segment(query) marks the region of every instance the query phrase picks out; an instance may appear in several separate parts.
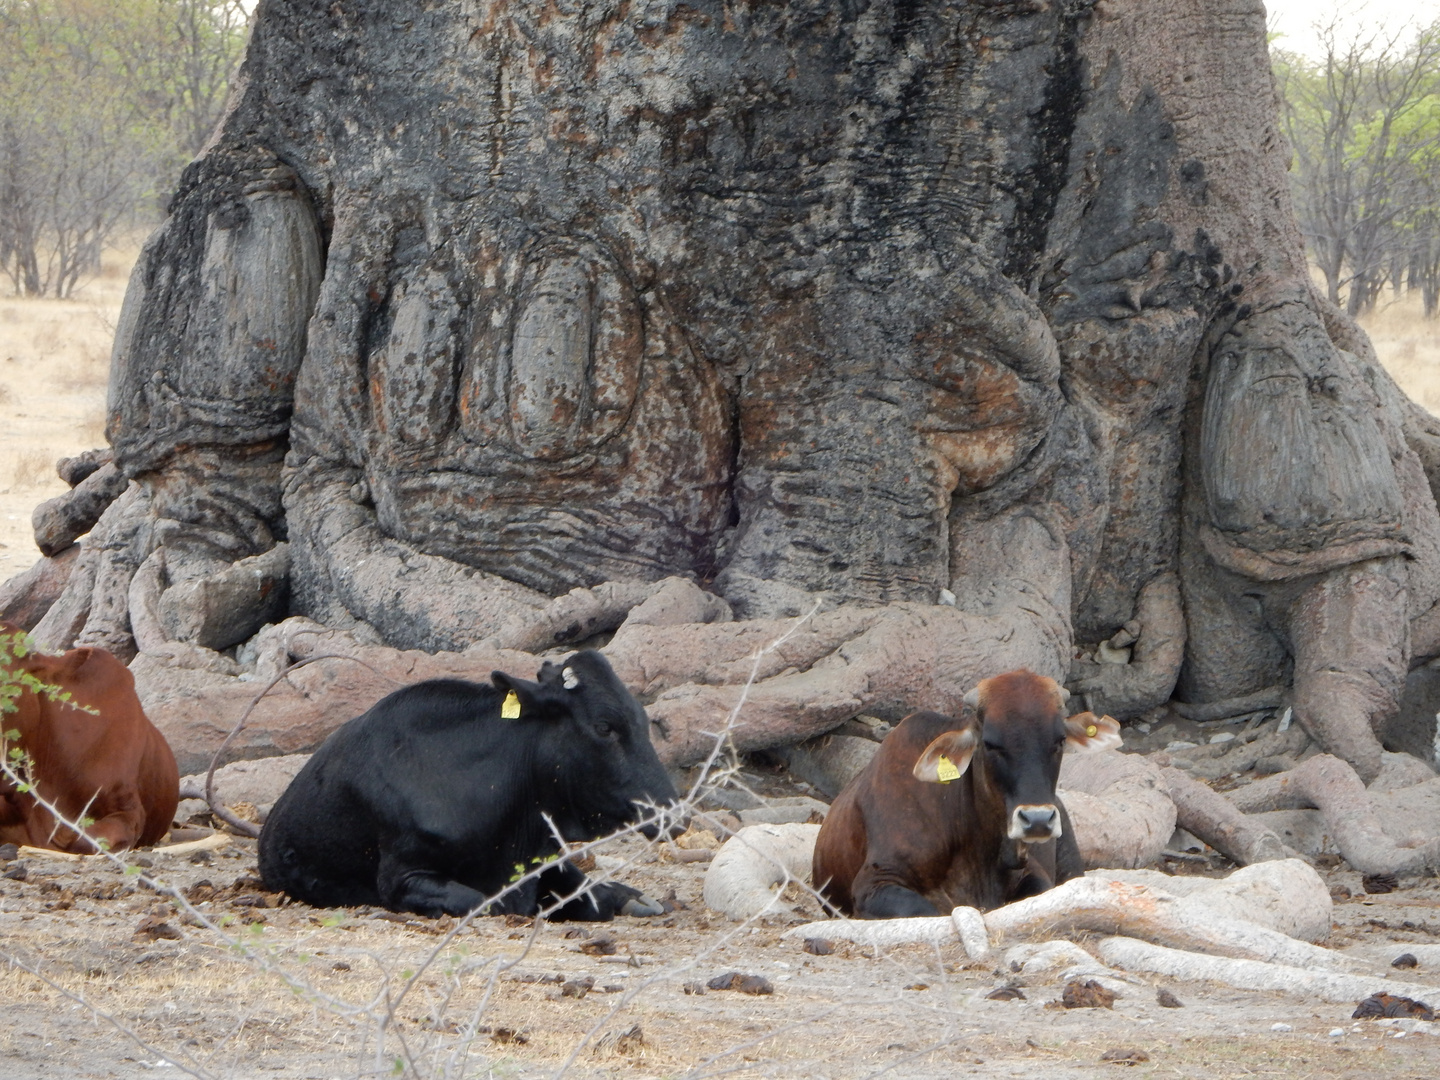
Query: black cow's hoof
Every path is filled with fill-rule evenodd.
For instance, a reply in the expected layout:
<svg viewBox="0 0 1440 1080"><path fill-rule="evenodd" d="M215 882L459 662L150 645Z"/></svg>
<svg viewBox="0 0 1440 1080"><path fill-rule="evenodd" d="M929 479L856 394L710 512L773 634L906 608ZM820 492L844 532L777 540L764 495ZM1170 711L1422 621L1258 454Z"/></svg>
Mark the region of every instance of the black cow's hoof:
<svg viewBox="0 0 1440 1080"><path fill-rule="evenodd" d="M663 906L655 900L643 894L639 894L627 899L621 907L619 913L626 916L643 917L654 917L665 913Z"/></svg>

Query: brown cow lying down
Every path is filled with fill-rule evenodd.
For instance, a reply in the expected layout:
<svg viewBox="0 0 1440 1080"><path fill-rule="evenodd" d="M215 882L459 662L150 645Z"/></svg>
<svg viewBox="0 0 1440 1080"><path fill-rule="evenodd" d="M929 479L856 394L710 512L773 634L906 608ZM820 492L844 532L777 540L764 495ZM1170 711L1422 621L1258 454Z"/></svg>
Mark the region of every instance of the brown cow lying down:
<svg viewBox="0 0 1440 1080"><path fill-rule="evenodd" d="M1065 810L1055 793L1062 753L1107 749L1120 746L1119 726L1114 719L1085 713L1066 719L1068 692L1050 679L1018 670L983 681L964 698L969 709L961 720L926 711L907 716L887 737L872 760L837 796L817 838L812 875L822 892L842 913L874 918L934 915L962 904L986 910L1044 891L1084 871Z"/></svg>
<svg viewBox="0 0 1440 1080"><path fill-rule="evenodd" d="M14 661L13 669L26 671L45 683L69 692L74 703L97 710L94 714L25 690L17 700L18 711L0 717L4 730L19 730L19 745L30 757L37 792L71 821L86 816L94 820L84 835L56 825L50 813L6 778L0 777L0 841L88 854L96 850L93 840L107 839L111 851L154 843L168 831L177 805L179 777L176 762L166 741L146 716L137 697L131 672L108 651L82 647L57 656L33 653ZM0 632L13 632L1 624Z"/></svg>

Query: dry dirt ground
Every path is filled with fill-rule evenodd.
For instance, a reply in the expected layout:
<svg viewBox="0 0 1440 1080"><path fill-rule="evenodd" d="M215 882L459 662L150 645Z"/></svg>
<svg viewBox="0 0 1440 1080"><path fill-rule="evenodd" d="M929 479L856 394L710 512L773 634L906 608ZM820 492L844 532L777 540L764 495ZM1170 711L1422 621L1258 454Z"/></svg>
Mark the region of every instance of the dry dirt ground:
<svg viewBox="0 0 1440 1080"><path fill-rule="evenodd" d="M30 566L39 555L30 525L31 513L37 504L67 490L54 471L56 459L104 444L105 401L111 345L128 274L136 256L136 248L106 254L101 275L78 290L73 300L31 299L0 296L0 456L0 581Z"/></svg>
<svg viewBox="0 0 1440 1080"><path fill-rule="evenodd" d="M819 916L813 900L792 896L785 914L742 928L706 911L700 897L705 864L663 862L634 840L616 854L637 861L620 875L658 898L673 894L676 910L658 920L621 919L605 927L544 925L537 930L484 918L446 939L447 924L364 910L327 912L281 902L258 887L253 842L236 839L205 861L148 852L155 876L191 892L207 916L226 921L229 937L190 923L138 879L110 866L31 857L0 869L0 1080L180 1075L176 1062L215 1077L349 1078L403 1074L522 1078L558 1075L645 1077L1043 1077L1053 1080L1132 1074L1205 1080L1242 1076L1408 1078L1440 1077L1440 1037L1349 1019L1352 1006L1201 984L1170 985L1185 1008L1159 1008L1155 982L1143 980L1111 1010L1054 1008L1058 982L1025 984L1025 1002L985 999L1012 974L968 962L957 947L875 951L840 944L831 955L813 955L780 936L786 926ZM0 299L0 579L26 568L36 556L28 517L35 504L64 490L52 469L55 458L101 444L109 346L133 251L107 260L104 274L69 302ZM1334 945L1371 954L1388 942L1440 942L1440 883L1367 897L1353 872L1331 868L1330 881L1356 895L1336 903ZM1407 299L1365 321L1382 358L1408 393L1440 412L1440 331ZM769 996L683 990L729 970L764 975L775 987ZM616 953L591 956L576 933L610 933ZM1148 1060L1127 1065L1101 1062L1109 1050L1142 1051ZM554 977L595 980L584 997L566 995ZM1404 972L1407 981L1440 986L1440 970ZM388 1003L394 1015L382 1043L375 1034Z"/></svg>
<svg viewBox="0 0 1440 1080"><path fill-rule="evenodd" d="M970 964L957 946L880 951L838 943L830 955L813 955L781 932L820 913L809 897L791 897L779 915L742 927L706 910L700 897L705 864L662 861L639 840L621 841L616 856L634 860L619 876L677 905L667 916L599 924L520 925L521 919L484 918L446 939L453 924L367 909L318 910L266 893L257 880L253 841L237 839L203 861L151 851L152 874L183 889L252 956L186 917L119 868L23 857L24 880L0 879L0 951L39 971L42 979L10 965L0 976L0 1076L10 1080L181 1075L167 1059L216 1077L339 1078L374 1075L446 1075L517 1078L556 1076L566 1064L574 1077L1044 1077L1048 1080L1108 1076L1127 1065L1102 1062L1107 1051L1142 1051L1148 1060L1128 1066L1137 1077L1351 1077L1430 1080L1440 1075L1440 1037L1349 1019L1353 1006L1144 977L1110 1009L1056 1008L1063 987L1054 979L1020 979L1025 1001L991 1001L984 995L1017 977L990 964ZM1440 927L1440 884L1367 897L1352 871L1335 869L1328 876L1358 894L1336 905L1333 945L1372 955L1381 943L1433 942ZM728 971L762 975L774 986L772 995L685 991ZM395 1019L378 1054L375 1018L389 1003ZM1440 984L1440 971L1404 971L1406 981ZM1155 995L1163 983L1185 1007L1160 1008ZM580 998L565 993L565 982L589 979L595 986ZM414 986L402 996L404 979L418 972ZM283 968L291 984L263 967Z"/></svg>

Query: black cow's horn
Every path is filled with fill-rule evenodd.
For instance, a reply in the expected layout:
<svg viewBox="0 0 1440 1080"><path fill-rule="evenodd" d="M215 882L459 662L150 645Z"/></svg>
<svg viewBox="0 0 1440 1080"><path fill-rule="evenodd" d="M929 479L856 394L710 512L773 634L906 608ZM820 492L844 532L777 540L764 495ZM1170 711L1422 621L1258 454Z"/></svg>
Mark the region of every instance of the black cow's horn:
<svg viewBox="0 0 1440 1080"><path fill-rule="evenodd" d="M576 689L580 684L580 680L572 667L566 665L562 672L562 683L565 689L570 690Z"/></svg>

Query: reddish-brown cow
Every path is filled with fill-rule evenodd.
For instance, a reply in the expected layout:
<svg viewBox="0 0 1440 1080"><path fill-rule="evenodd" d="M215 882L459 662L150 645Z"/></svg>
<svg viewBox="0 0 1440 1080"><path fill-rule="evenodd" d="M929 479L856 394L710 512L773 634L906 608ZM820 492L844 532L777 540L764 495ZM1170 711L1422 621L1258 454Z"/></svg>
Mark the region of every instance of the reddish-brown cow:
<svg viewBox="0 0 1440 1080"><path fill-rule="evenodd" d="M7 779L0 776L0 841L84 854L97 850L92 840L107 840L112 851L158 841L170 827L178 800L179 771L167 742L142 711L129 670L108 651L82 647L57 656L34 653L14 662L14 669L26 671L45 683L68 691L74 704L94 709L94 713L26 691L17 699L18 711L0 717L4 730L19 730L19 747L29 755L36 791L72 821L87 816L95 821L83 835L56 824L50 813ZM12 632L1 623L0 632Z"/></svg>
<svg viewBox="0 0 1440 1080"><path fill-rule="evenodd" d="M1023 670L984 680L964 698L969 709L961 720L928 711L911 714L891 732L869 764L839 793L822 827L814 851L813 878L839 911L864 917L931 916L963 904L986 910L1048 889L1084 871L1065 810L1055 793L1062 753L1106 749L1120 745L1119 726L1112 718L1083 713L1066 719L1067 692L1053 681Z"/></svg>

